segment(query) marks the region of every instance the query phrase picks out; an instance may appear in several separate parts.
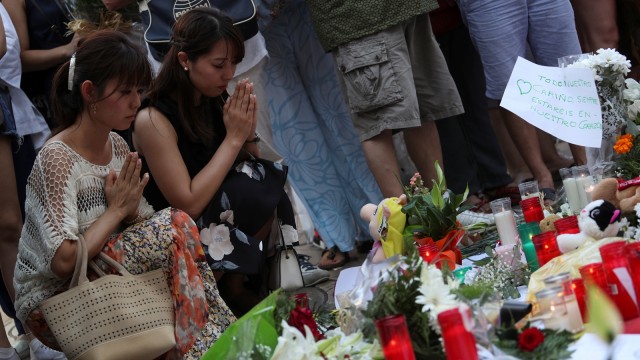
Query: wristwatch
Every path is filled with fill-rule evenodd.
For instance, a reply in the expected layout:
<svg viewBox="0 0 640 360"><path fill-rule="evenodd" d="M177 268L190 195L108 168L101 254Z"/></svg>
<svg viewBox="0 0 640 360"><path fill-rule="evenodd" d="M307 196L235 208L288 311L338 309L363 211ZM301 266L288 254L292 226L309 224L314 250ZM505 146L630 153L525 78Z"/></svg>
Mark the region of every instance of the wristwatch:
<svg viewBox="0 0 640 360"><path fill-rule="evenodd" d="M255 137L251 140L249 140L245 141L246 144L257 143L261 141L261 139L258 133L255 133Z"/></svg>

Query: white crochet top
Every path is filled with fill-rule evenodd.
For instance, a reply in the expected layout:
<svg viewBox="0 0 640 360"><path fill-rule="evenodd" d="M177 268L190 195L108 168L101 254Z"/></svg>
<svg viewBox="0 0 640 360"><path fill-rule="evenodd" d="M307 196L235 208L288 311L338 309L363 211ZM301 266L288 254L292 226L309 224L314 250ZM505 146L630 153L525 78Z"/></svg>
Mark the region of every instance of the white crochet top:
<svg viewBox="0 0 640 360"><path fill-rule="evenodd" d="M20 240L14 279L16 298L15 304L18 318L24 322L27 317L42 301L51 297L57 289L68 280L60 278L51 271L52 258L64 239L77 240L96 219L106 211L107 205L104 189L105 179L111 169L120 170L129 151L129 147L123 138L111 132L112 156L110 163L105 166L93 164L82 157L62 141L53 141L46 144L39 153L28 180L25 208L25 221ZM148 218L155 212L143 197L138 209L139 215L144 218Z"/></svg>

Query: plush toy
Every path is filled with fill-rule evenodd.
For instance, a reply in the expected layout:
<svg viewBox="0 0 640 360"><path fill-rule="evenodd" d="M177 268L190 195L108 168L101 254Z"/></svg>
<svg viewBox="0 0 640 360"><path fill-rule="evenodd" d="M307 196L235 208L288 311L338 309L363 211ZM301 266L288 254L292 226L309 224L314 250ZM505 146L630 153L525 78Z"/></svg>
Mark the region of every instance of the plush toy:
<svg viewBox="0 0 640 360"><path fill-rule="evenodd" d="M551 214L547 216L541 221L540 220L539 226L541 230L541 232L553 231L557 230L555 228L554 222L562 217L558 216L560 215L553 214Z"/></svg>
<svg viewBox="0 0 640 360"><path fill-rule="evenodd" d="M586 242L616 236L620 225L621 211L610 202L601 199L590 202L578 215L578 225L581 231L576 234L562 234L557 236L558 247L563 254L576 249Z"/></svg>
<svg viewBox="0 0 640 360"><path fill-rule="evenodd" d="M404 244L403 233L406 223L406 215L401 210L403 206L407 203L407 199L404 194L399 197L393 197L382 200L377 206L374 204L367 204L362 207L360 213L361 218L369 223L369 230L371 235L375 242L373 248L375 252L372 261L376 263L397 254L402 254L404 251Z"/></svg>
<svg viewBox="0 0 640 360"><path fill-rule="evenodd" d="M610 202L624 214L633 212L636 204L640 203L640 182L637 178L626 182L620 182L614 178L604 178L594 188L591 195L592 199L595 200L601 199Z"/></svg>

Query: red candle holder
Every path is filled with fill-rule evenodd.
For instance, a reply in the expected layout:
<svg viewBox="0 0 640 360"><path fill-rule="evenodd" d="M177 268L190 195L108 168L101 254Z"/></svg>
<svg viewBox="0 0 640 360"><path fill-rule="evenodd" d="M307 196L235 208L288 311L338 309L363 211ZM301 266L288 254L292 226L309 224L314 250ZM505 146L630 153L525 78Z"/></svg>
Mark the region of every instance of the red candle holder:
<svg viewBox="0 0 640 360"><path fill-rule="evenodd" d="M599 249L601 256L606 279L610 289L610 296L620 312L625 321L633 319L639 316L637 301L635 298L635 291L631 277L631 273L625 252L626 241L617 241L601 246Z"/></svg>
<svg viewBox="0 0 640 360"><path fill-rule="evenodd" d="M597 286L607 294L609 294L609 288L608 284L606 280L604 269L601 262L584 265L578 269L580 273L584 284L594 284Z"/></svg>
<svg viewBox="0 0 640 360"><path fill-rule="evenodd" d="M583 323L587 323L587 319L586 296L586 291L583 279L572 279L570 283L571 288L577 300L583 322Z"/></svg>
<svg viewBox="0 0 640 360"><path fill-rule="evenodd" d="M557 235L564 234L575 234L580 232L580 231L576 214L572 216L568 216L557 220L553 223L557 233Z"/></svg>
<svg viewBox="0 0 640 360"><path fill-rule="evenodd" d="M427 263L433 263L433 262L437 257L438 253L438 249L436 245L437 244L432 243L418 246L418 251L423 260Z"/></svg>
<svg viewBox="0 0 640 360"><path fill-rule="evenodd" d="M471 320L471 313L468 307L463 308L456 308L444 311L438 314L438 321L440 326L445 349L446 356L448 360L457 360L461 359L470 360L478 360L475 338L465 325L465 317L468 324Z"/></svg>
<svg viewBox="0 0 640 360"><path fill-rule="evenodd" d="M640 299L640 242L634 242L626 245L625 250L627 259L632 276L632 280L634 285L635 290L637 299Z"/></svg>
<svg viewBox="0 0 640 360"><path fill-rule="evenodd" d="M404 314L398 314L390 316L375 320L375 325L377 329L384 355L386 360L415 360L415 356L405 319Z"/></svg>
<svg viewBox="0 0 640 360"><path fill-rule="evenodd" d="M548 231L543 233L532 236L532 241L534 245L538 259L540 267L544 266L547 262L556 257L561 255L557 242L555 232L552 231Z"/></svg>
<svg viewBox="0 0 640 360"><path fill-rule="evenodd" d="M543 211L542 206L538 197L533 197L521 200L520 205L522 209L525 221L525 222L529 223L534 222L538 223L544 219L544 215Z"/></svg>

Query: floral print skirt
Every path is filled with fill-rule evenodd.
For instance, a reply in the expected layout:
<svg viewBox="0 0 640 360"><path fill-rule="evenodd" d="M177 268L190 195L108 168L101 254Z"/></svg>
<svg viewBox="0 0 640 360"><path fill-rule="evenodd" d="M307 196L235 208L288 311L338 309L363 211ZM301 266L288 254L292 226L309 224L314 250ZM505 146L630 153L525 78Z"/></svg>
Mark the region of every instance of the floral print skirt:
<svg viewBox="0 0 640 360"><path fill-rule="evenodd" d="M206 262L204 252L200 242L197 227L191 218L185 213L179 210L168 208L154 214L150 219L131 225L123 231L112 236L104 247L103 252L121 263L131 274L140 274L161 268L165 271L169 287L174 298L176 349L167 355L166 359L199 359L236 318L219 295L213 273ZM34 334L46 345L54 349L60 349L47 325L42 313L37 309L30 313L26 323ZM100 266L111 272L105 265L97 261Z"/></svg>
<svg viewBox="0 0 640 360"><path fill-rule="evenodd" d="M295 219L292 205L284 189L287 173L286 166L263 159L253 158L237 164L232 168L200 219L202 243L208 246L208 260L213 270L251 274L257 274L262 271L265 258L263 251L270 246L252 236L260 230L276 213L281 223L295 228Z"/></svg>

